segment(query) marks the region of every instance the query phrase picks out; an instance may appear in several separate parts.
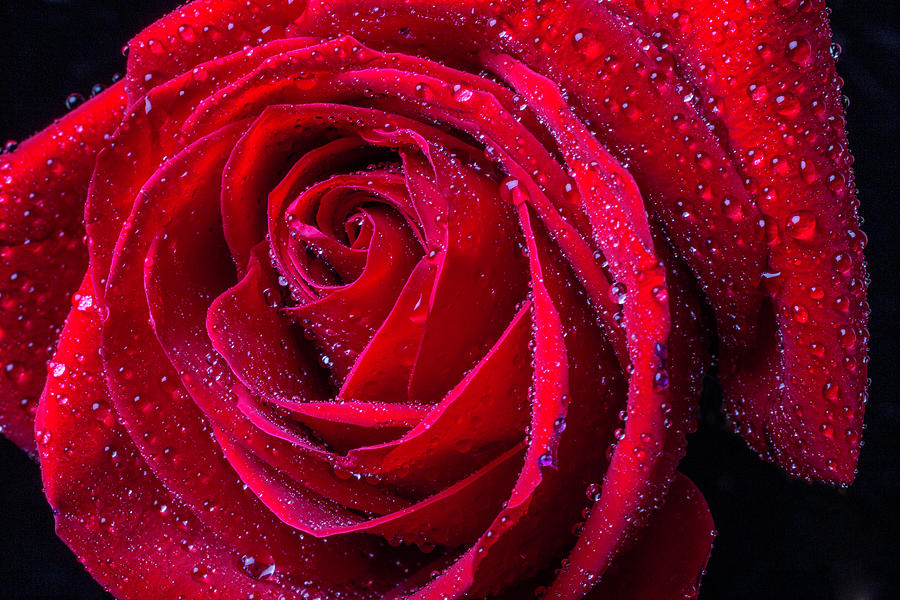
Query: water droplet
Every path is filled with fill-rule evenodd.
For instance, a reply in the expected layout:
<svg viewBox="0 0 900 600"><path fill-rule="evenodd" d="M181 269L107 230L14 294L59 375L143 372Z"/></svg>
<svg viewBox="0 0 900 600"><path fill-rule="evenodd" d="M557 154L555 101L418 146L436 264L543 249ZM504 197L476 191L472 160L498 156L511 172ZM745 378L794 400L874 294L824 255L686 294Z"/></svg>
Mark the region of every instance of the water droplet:
<svg viewBox="0 0 900 600"><path fill-rule="evenodd" d="M811 211L805 210L799 210L790 215L785 226L787 233L795 239L802 240L810 240L815 236L816 226L816 217Z"/></svg>
<svg viewBox="0 0 900 600"><path fill-rule="evenodd" d="M835 298L833 302L833 307L837 310L845 314L849 313L850 305L850 300L845 296L840 296Z"/></svg>
<svg viewBox="0 0 900 600"><path fill-rule="evenodd" d="M826 179L826 184L831 191L836 194L842 194L846 193L846 177L841 173L835 172L828 175Z"/></svg>
<svg viewBox="0 0 900 600"><path fill-rule="evenodd" d="M654 297L658 302L662 303L667 301L668 297L668 292L666 286L655 286L651 291Z"/></svg>
<svg viewBox="0 0 900 600"><path fill-rule="evenodd" d="M722 209L726 217L727 217L733 221L737 221L741 219L743 215L743 211L739 202L732 198L726 196L722 202Z"/></svg>
<svg viewBox="0 0 900 600"><path fill-rule="evenodd" d="M831 55L836 62L842 53L842 49L841 45L837 43L833 43L830 47L830 51Z"/></svg>
<svg viewBox="0 0 900 600"><path fill-rule="evenodd" d="M151 53L159 56L160 55L166 54L167 50L166 46L158 40L154 39L150 39L147 43Z"/></svg>
<svg viewBox="0 0 900 600"><path fill-rule="evenodd" d="M802 324L807 323L809 319L809 315L807 309L801 305L797 304L794 304L791 309L792 314L795 321Z"/></svg>
<svg viewBox="0 0 900 600"><path fill-rule="evenodd" d="M660 392L667 390L670 382L668 373L666 369L660 367L654 375L653 386L655 391Z"/></svg>
<svg viewBox="0 0 900 600"><path fill-rule="evenodd" d="M664 364L668 357L668 352L667 347L664 343L656 342L654 346L654 352L657 358Z"/></svg>
<svg viewBox="0 0 900 600"><path fill-rule="evenodd" d="M65 101L65 105L67 110L71 110L77 107L83 103L85 99L81 94L77 93L72 93L67 96Z"/></svg>
<svg viewBox="0 0 900 600"><path fill-rule="evenodd" d="M178 35L184 42L189 43L193 43L196 39L196 33L192 26L185 24L178 27Z"/></svg>
<svg viewBox="0 0 900 600"><path fill-rule="evenodd" d="M835 270L840 273L846 275L852 270L853 262L849 255L845 253L839 253L834 256L833 262Z"/></svg>
<svg viewBox="0 0 900 600"><path fill-rule="evenodd" d="M276 567L274 563L269 563L259 560L252 556L248 555L244 555L241 559L241 566L244 571L253 578L262 580L270 577L275 573Z"/></svg>
<svg viewBox="0 0 900 600"><path fill-rule="evenodd" d="M424 83L418 83L415 87L415 91L417 96L427 102L433 101L434 97L434 93L432 89L428 84Z"/></svg>
<svg viewBox="0 0 900 600"><path fill-rule="evenodd" d="M768 90L766 86L762 84L753 83L748 86L748 95L756 102L761 102L765 101L768 97Z"/></svg>
<svg viewBox="0 0 900 600"><path fill-rule="evenodd" d="M800 113L801 107L799 100L793 94L787 93L776 96L774 100L776 112L782 115L790 118L794 118Z"/></svg>
<svg viewBox="0 0 900 600"><path fill-rule="evenodd" d="M789 59L796 64L803 66L807 65L810 63L812 47L809 41L803 37L790 40L787 45L787 55Z"/></svg>
<svg viewBox="0 0 900 600"><path fill-rule="evenodd" d="M471 100L474 96L474 92L470 89L461 86L457 84L453 88L454 93L454 97L456 101L465 103Z"/></svg>
<svg viewBox="0 0 900 600"><path fill-rule="evenodd" d="M208 568L204 565L195 565L191 570L191 576L199 581L205 582L209 581L210 577L210 572Z"/></svg>
<svg viewBox="0 0 900 600"><path fill-rule="evenodd" d="M275 288L265 288L262 293L264 300L268 306L272 308L276 308L280 306L282 300L280 291Z"/></svg>
<svg viewBox="0 0 900 600"><path fill-rule="evenodd" d="M617 304L621 306L625 303L626 298L627 294L627 288L624 283L616 282L611 285L609 289L610 298Z"/></svg>
<svg viewBox="0 0 900 600"><path fill-rule="evenodd" d="M848 350L852 349L856 346L857 340L856 334L852 328L839 328L839 342L844 349Z"/></svg>

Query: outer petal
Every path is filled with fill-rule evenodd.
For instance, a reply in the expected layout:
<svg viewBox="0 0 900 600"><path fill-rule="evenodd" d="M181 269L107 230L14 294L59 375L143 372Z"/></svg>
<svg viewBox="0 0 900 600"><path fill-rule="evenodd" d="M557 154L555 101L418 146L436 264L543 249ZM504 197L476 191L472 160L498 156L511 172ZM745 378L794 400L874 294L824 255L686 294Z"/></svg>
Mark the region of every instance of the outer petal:
<svg viewBox="0 0 900 600"><path fill-rule="evenodd" d="M143 185L167 158L175 155L195 139L185 137L179 131L182 122L200 102L229 81L273 55L304 45L299 39L278 40L251 53L240 52L199 66L194 70L155 88L128 108L123 121L109 147L98 155L96 171L90 183L84 214L85 228L88 235L88 249L97 298L103 306L106 280L113 257L118 236Z"/></svg>
<svg viewBox="0 0 900 600"><path fill-rule="evenodd" d="M120 122L125 109L122 85L116 84L49 127L21 144L13 154L0 157L0 431L25 451L34 451L33 421L36 402L44 383L47 361L52 355L58 334L70 306L70 297L79 284L87 264L82 220L87 187L94 168L94 159Z"/></svg>
<svg viewBox="0 0 900 600"><path fill-rule="evenodd" d="M118 424L106 387L100 356L100 318L96 308L75 309L69 314L54 361L56 366L41 399L37 420L38 443L46 495L55 513L57 534L71 547L95 578L121 600L186 597L202 600L220 598L220 588L242 597L277 598L281 592L276 586L255 580L252 573L242 569L245 560L225 545L170 494L150 472L122 426ZM80 289L81 298L91 298L92 288L87 279Z"/></svg>
<svg viewBox="0 0 900 600"><path fill-rule="evenodd" d="M126 80L129 99L134 102L150 89L206 61L236 52L247 46L256 46L269 41L284 38L287 25L301 13L307 3L303 0L270 0L266 2L248 2L244 0L196 0L168 14L145 29L128 43L129 57Z"/></svg>
<svg viewBox="0 0 900 600"><path fill-rule="evenodd" d="M712 518L702 494L686 476L677 473L665 502L643 531L637 543L617 559L607 575L587 597L591 600L685 600L696 598L699 591L699 580L709 557L715 532Z"/></svg>
<svg viewBox="0 0 900 600"><path fill-rule="evenodd" d="M824 0L748 3L732 0L692 6L673 0L651 3L616 0L607 3L636 21L650 40L664 40L675 67L698 89L706 118L727 134L723 140L733 163L741 170L765 220L769 254L767 278L771 307L764 311L760 349L744 353L725 347L723 381L729 413L749 444L797 476L847 484L853 479L859 450L866 393L867 333L866 275L862 249L866 241L858 226L856 198L840 97L841 82L835 70Z"/></svg>

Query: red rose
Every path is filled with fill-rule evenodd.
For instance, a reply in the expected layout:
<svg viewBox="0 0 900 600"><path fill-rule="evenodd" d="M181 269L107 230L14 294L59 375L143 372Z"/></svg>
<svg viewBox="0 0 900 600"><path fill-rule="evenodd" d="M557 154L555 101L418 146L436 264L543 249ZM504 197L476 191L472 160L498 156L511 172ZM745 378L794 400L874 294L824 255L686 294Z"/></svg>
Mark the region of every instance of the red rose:
<svg viewBox="0 0 900 600"><path fill-rule="evenodd" d="M712 521L701 495L677 468L714 338L730 418L752 447L799 477L845 484L854 479L866 382L866 279L854 189L824 5L818 1L637 2L325 1L199 0L165 17L131 41L127 77L0 160L0 234L2 238L2 418L4 433L26 450L36 449L59 533L96 578L119 598L525 598L693 598L712 543Z"/></svg>

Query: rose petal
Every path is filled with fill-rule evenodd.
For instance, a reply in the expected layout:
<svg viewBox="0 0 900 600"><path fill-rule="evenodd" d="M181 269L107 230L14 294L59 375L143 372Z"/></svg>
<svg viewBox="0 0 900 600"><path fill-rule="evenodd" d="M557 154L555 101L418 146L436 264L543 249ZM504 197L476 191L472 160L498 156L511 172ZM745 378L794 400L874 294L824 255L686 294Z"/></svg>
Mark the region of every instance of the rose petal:
<svg viewBox="0 0 900 600"><path fill-rule="evenodd" d="M768 245L768 291L773 303L760 318L775 321L775 327L763 322L760 348L746 353L726 348L723 381L728 411L751 446L796 476L845 484L854 480L866 395L867 331L866 278L862 249L866 241L858 225L856 192L850 167L839 81L830 50L832 40L824 3L775 3L750 7L742 2L721 2L712 11L694 7L687 11L679 4L663 0L651 10L636 11L628 0L616 0L615 4L644 29L666 32L672 62L698 86L701 97L720 98L713 115L705 103L705 115L726 130L728 155L740 169L766 221ZM677 9L680 18L669 17Z"/></svg>
<svg viewBox="0 0 900 600"><path fill-rule="evenodd" d="M39 409L37 425L44 487L55 512L57 531L92 574L119 598L134 600L188 594L193 598L219 598L222 590L259 598L281 598L284 594L327 593L329 582L343 581L347 574L347 557L321 563L322 548L294 547L303 557L285 564L271 561L270 548L262 547L256 554L245 554L226 543L185 507L153 476L124 428L116 422L114 405L106 389L100 355L100 320L97 309L74 310L70 313L55 360L66 369L49 379ZM391 567L383 563L366 576L383 587ZM92 288L87 278L80 291L88 295ZM369 597L362 590L357 597Z"/></svg>
<svg viewBox="0 0 900 600"><path fill-rule="evenodd" d="M431 404L441 398L463 374L475 365L500 336L525 295L527 276L511 211L500 201L495 184L485 177L477 177L436 144L431 149L431 165L435 172L435 182L441 190L449 190L446 244L442 250L434 288L430 298L424 331L409 384L410 400ZM491 260L483 260L490 254Z"/></svg>
<svg viewBox="0 0 900 600"><path fill-rule="evenodd" d="M628 346L633 371L629 383L629 421L614 454L606 480L607 486L586 526L587 535L602 529L603 536L586 535L580 539L571 555L573 568L564 570L551 590L570 598L589 591L593 578L601 573L622 542L640 522L639 516L648 506L650 497L667 482L672 464L662 460L664 443L671 434L665 431L660 413L668 398L668 374L664 385L658 385L666 366L657 348L667 343L669 330L668 303L660 300L659 291L666 289L665 276L653 251L646 215L640 210L641 200L636 188L618 164L565 108L561 95L553 83L507 58L499 57L488 61L503 73L532 106L556 138L578 185L598 243L608 260L612 274L620 281L627 296L623 303L625 329L632 332Z"/></svg>
<svg viewBox="0 0 900 600"><path fill-rule="evenodd" d="M382 514L409 504L395 496L361 481L338 478L327 453L312 446L296 447L261 433L239 410L242 394L249 396L230 370L223 367L207 334L207 311L209 303L230 280L215 273L209 265L219 265L230 275L225 244L214 226L209 228L199 227L200 231L212 229L206 236L198 236L196 225L177 220L160 229L147 257L144 284L154 332L168 359L181 376L182 382L193 400L216 429L216 441L221 444L226 436L308 489L312 495L339 503L349 508ZM281 368L290 369L290 363L283 363ZM211 217L215 221L218 216L214 212Z"/></svg>
<svg viewBox="0 0 900 600"><path fill-rule="evenodd" d="M345 380L338 394L338 398L355 401L383 401L406 402L410 401L407 390L410 376L424 328L424 315L429 297L433 289L437 268L432 261L421 261L414 269L399 296L393 308L358 359ZM390 361L383 360L388 356L392 357Z"/></svg>
<svg viewBox="0 0 900 600"><path fill-rule="evenodd" d="M74 309L69 316L54 360L66 367L59 376L51 378L43 394L37 420L43 481L49 502L54 507L57 533L72 549L89 570L107 588L121 598L144 598L186 592L197 598L215 598L217 585L243 594L255 593L267 598L276 598L276 589L257 582L239 569L240 555L231 550L164 489L148 469L125 431L116 421L104 380L100 355L100 319L96 308ZM86 279L80 293L89 296L93 287Z"/></svg>
<svg viewBox="0 0 900 600"><path fill-rule="evenodd" d="M378 534L395 543L438 544L454 547L469 543L479 537L499 509L504 495L514 480L521 465L522 449L521 444L489 462L476 472L430 497L397 512L371 519L354 514L335 505L329 506L299 486L291 484L284 476L253 457L238 446L225 442L222 447L230 461L241 474L242 479L275 514L286 523L302 531L324 538L337 535L359 532Z"/></svg>
<svg viewBox="0 0 900 600"><path fill-rule="evenodd" d="M34 453L33 419L37 401L45 381L47 366L66 315L71 306L71 295L77 288L86 268L86 254L82 240L84 230L82 222L85 196L97 153L108 144L108 138L120 121L125 107L122 84L116 84L18 146L13 154L0 156L0 431L23 450ZM77 301L90 303L93 295L88 293Z"/></svg>
<svg viewBox="0 0 900 600"><path fill-rule="evenodd" d="M304 327L305 331L315 339L320 349L328 358L336 380L343 382L359 354L363 351L378 327L385 319L416 263L422 257L422 248L411 229L396 212L385 207L370 206L360 216L370 227L371 235L364 256L364 263L358 276L347 284L323 291L322 298L298 306L286 308L284 312ZM335 262L325 259L330 266ZM353 315L349 319L343 315Z"/></svg>
<svg viewBox="0 0 900 600"><path fill-rule="evenodd" d="M618 558L608 573L586 598L593 600L612 598L627 598L635 600L686 600L696 598L699 591L699 580L706 567L715 534L714 524L705 500L694 484L684 475L677 473L663 505L652 518L635 545Z"/></svg>
<svg viewBox="0 0 900 600"><path fill-rule="evenodd" d="M266 293L278 293L276 278L268 261L258 253L251 259L245 278L214 300L209 307L206 326L212 344L238 378L256 395L267 399L287 401L305 400L312 401L326 399L329 393L324 370L316 363L312 348L299 343L300 335L288 318L281 314L278 308L266 303Z"/></svg>
<svg viewBox="0 0 900 600"><path fill-rule="evenodd" d="M240 50L248 46L256 46L272 40L277 41L286 38L285 31L290 22L303 7L303 3L294 4L294 0L273 0L263 4L247 3L242 0L197 0L169 13L146 28L128 43L129 55L126 81L129 98L133 101L144 95L150 88L160 85L202 63Z"/></svg>
<svg viewBox="0 0 900 600"><path fill-rule="evenodd" d="M181 133L181 124L198 103L237 75L253 68L270 56L305 45L301 39L275 41L250 53L240 52L198 66L196 70L186 73L153 89L144 97L138 99L126 110L122 123L107 149L98 155L95 173L91 181L84 212L85 228L88 235L88 248L97 299L103 306L106 282L119 234L143 185L167 158L175 155L197 139Z"/></svg>
<svg viewBox="0 0 900 600"><path fill-rule="evenodd" d="M436 491L474 470L495 454L497 448L506 449L524 437L530 415L528 409L528 390L531 380L531 365L528 359L528 345L531 337L530 302L522 307L495 345L475 367L416 426L400 439L389 443L355 449L348 453L346 464L351 471L370 473L408 489Z"/></svg>
<svg viewBox="0 0 900 600"><path fill-rule="evenodd" d="M607 444L614 439L612 431L616 424L616 413L623 405L625 387L614 356L591 323L590 309L572 281L572 273L533 213L522 202L519 212L525 238L528 242L534 295L535 379L530 442L523 469L504 509L479 541L453 564L412 596L417 600L460 597L467 591L471 596L493 595L544 567L566 547L574 542L572 528L581 518L581 511L589 505L585 491L605 469ZM559 372L564 364L568 373Z"/></svg>
<svg viewBox="0 0 900 600"><path fill-rule="evenodd" d="M144 187L144 193L122 234L107 290L108 317L103 328L104 365L113 405L148 466L170 491L230 543L250 554L259 553L261 548L290 548L299 542L287 527L279 528L253 496L241 488L210 434L209 427L202 413L178 385L178 376L157 344L146 343L153 338L143 289L141 265L151 243L151 235L187 202L194 201L200 209L210 210L210 198L217 201L221 169L241 129L233 127L190 146L166 164ZM175 461L168 458L173 455L191 459ZM181 173L192 173L192 178L180 178ZM202 468L204 476L196 477L197 468ZM158 385L164 376L167 386ZM152 436L142 435L151 429Z"/></svg>

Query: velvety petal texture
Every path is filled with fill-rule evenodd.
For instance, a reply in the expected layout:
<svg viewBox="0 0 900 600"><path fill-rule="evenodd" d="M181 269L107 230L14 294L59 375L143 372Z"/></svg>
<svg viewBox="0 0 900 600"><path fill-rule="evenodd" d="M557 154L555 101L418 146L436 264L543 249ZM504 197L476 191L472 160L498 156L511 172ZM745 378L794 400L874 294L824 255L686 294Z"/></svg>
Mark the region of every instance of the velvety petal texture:
<svg viewBox="0 0 900 600"><path fill-rule="evenodd" d="M804 479L849 484L855 473L865 400L867 349L864 247L824 6L819 0L693 2L443 0L197 0L160 19L132 40L125 79L0 159L0 422L7 437L37 454L59 534L100 583L122 600L212 598L452 600L457 598L694 599L716 532L703 496L677 468L694 423L702 380L716 359L733 426L758 453Z"/></svg>

